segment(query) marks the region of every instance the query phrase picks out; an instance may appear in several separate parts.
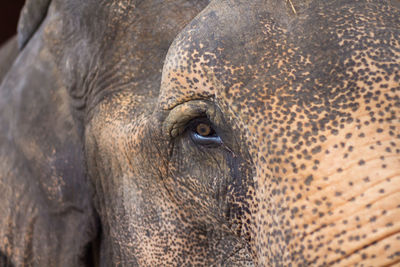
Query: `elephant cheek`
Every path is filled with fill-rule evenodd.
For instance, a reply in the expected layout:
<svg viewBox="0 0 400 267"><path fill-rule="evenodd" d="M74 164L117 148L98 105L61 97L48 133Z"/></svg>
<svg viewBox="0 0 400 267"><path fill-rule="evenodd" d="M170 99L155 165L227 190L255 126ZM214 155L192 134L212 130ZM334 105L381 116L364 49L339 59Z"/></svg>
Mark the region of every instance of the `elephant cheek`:
<svg viewBox="0 0 400 267"><path fill-rule="evenodd" d="M276 169L273 161L268 165L261 160L257 163L255 192L250 206L251 243L254 257L260 262L273 264L294 262L305 264L337 264L348 266L361 262L365 262L374 266L392 264L398 261L400 248L399 244L400 236L400 199L399 166L400 158L394 149L390 149L393 139L382 134L373 136L377 129L364 127L361 131L349 124L336 136L330 136L314 156L319 158L317 167L306 166L295 171L292 165L281 162ZM358 137L362 133L370 138L349 140L344 144L349 132ZM294 161L297 166L301 166L301 160Z"/></svg>
<svg viewBox="0 0 400 267"><path fill-rule="evenodd" d="M162 149L166 147L154 128L155 122L148 116L140 114L122 112L121 109L141 103L134 102L127 105L107 104L100 104L86 130L85 138L87 164L90 177L95 193L95 205L101 221L102 229L101 256L104 261L104 266L111 266L117 262L127 266L158 266L161 262L167 266L178 266L187 265L191 262L206 262L213 258L204 256L210 252L206 234L188 221L188 215L171 200L170 196L163 185L163 179L167 170L163 163L168 153ZM133 116L137 116L133 124L131 121ZM137 101L135 96L132 101Z"/></svg>

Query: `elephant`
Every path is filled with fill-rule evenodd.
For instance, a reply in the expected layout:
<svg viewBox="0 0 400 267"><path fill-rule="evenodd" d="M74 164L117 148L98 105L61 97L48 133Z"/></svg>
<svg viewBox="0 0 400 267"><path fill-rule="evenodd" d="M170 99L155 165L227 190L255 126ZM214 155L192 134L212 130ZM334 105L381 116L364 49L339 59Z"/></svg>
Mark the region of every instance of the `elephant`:
<svg viewBox="0 0 400 267"><path fill-rule="evenodd" d="M20 17L17 36L8 42L0 51L0 266L390 266L400 263L400 1L344 0L323 1L319 0L113 0L27 0Z"/></svg>

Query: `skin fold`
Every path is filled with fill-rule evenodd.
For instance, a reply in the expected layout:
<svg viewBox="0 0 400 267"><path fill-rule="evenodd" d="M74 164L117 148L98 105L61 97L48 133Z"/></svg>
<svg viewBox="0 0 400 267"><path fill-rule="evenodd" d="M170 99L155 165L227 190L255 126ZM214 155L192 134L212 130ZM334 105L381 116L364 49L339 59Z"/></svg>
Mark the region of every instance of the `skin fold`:
<svg viewBox="0 0 400 267"><path fill-rule="evenodd" d="M0 53L0 266L388 266L400 264L400 7L397 1L305 1L233 0L211 1L178 0L156 1L124 0L110 1L44 0L37 3L28 0L21 16L18 35Z"/></svg>

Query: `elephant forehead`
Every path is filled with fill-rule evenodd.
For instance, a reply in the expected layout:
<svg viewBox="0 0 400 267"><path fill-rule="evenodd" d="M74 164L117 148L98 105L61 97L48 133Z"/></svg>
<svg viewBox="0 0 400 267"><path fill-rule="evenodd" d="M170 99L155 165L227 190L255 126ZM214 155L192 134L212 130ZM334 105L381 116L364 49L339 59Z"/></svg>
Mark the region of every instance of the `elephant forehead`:
<svg viewBox="0 0 400 267"><path fill-rule="evenodd" d="M399 39L399 12L384 5L361 2L344 3L337 1L326 3L315 3L287 23L273 15L271 11L254 1L255 4L224 6L224 2L210 6L181 33L172 45L167 57L163 73L160 102L162 107L168 109L179 103L198 98L214 98L242 119L248 118L252 120L259 114L279 113L283 116L295 112L313 118L318 118L318 122L323 124L339 117L349 118L362 105L368 104L372 95L383 95L386 88L397 87L399 82Z"/></svg>

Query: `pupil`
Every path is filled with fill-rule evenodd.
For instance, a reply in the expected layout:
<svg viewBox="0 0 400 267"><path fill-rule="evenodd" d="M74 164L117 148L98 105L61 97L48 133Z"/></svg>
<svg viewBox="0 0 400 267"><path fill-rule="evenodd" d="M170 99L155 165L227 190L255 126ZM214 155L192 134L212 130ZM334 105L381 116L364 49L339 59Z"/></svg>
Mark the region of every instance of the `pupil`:
<svg viewBox="0 0 400 267"><path fill-rule="evenodd" d="M197 133L203 136L207 136L211 133L211 129L210 126L203 123L199 124L196 128Z"/></svg>

